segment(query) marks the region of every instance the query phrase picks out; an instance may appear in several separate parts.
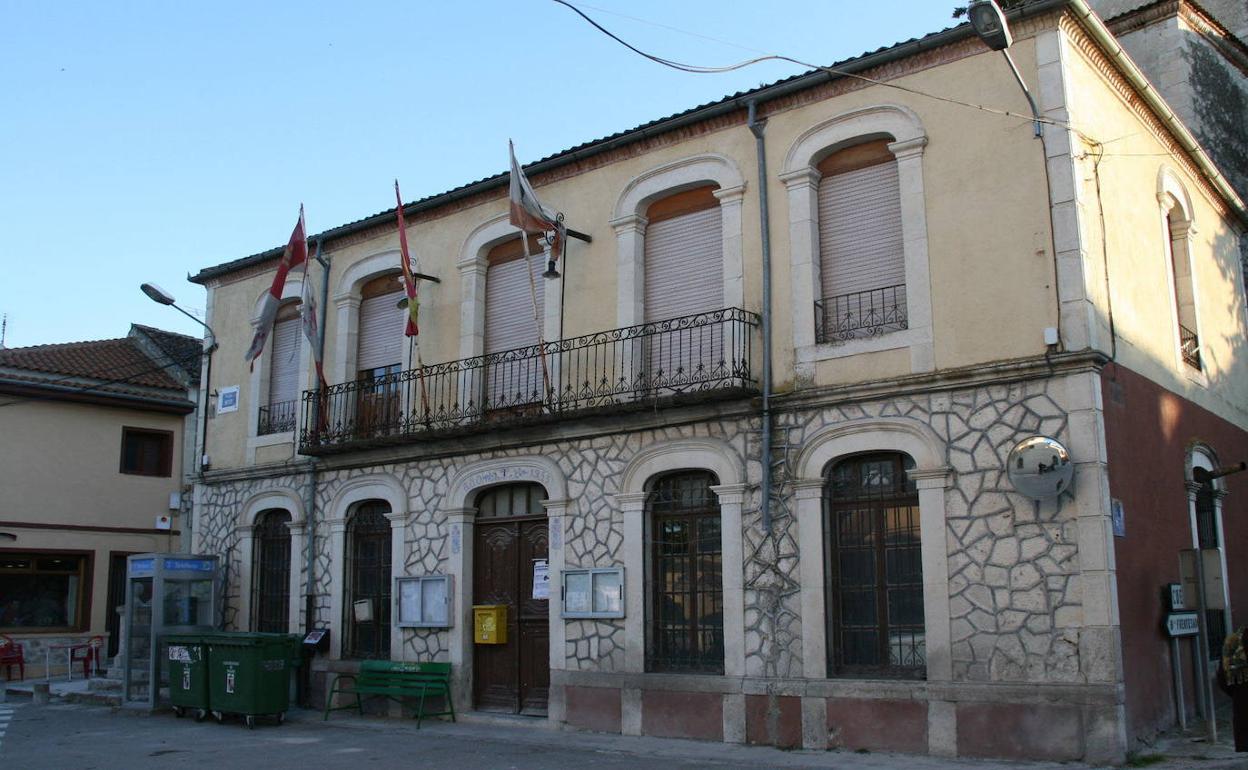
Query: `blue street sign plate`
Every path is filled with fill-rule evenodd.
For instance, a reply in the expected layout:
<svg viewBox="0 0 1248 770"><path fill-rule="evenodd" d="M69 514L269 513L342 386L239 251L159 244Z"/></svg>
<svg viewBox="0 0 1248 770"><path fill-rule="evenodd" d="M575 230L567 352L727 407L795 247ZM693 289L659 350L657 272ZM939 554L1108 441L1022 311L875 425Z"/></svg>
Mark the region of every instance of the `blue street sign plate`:
<svg viewBox="0 0 1248 770"><path fill-rule="evenodd" d="M1170 637L1189 636L1198 634L1199 629L1197 612L1172 612L1167 614L1165 624L1166 630Z"/></svg>

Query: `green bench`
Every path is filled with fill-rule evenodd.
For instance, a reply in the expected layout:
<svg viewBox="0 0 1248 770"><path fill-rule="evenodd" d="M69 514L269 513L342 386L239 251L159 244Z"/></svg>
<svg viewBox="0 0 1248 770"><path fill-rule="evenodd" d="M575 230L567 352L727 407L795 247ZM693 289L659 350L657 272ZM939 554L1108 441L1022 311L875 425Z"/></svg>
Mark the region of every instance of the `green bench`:
<svg viewBox="0 0 1248 770"><path fill-rule="evenodd" d="M416 717L418 729L422 717L448 715L455 721L450 686L451 664L435 662L423 663L369 660L361 662L359 674L343 674L335 677L327 697L323 720L327 721L330 711L355 707L362 716L362 696L382 696L401 703L404 697L418 698ZM428 713L424 709L426 696L443 696L446 710ZM355 695L355 704L332 706L335 694ZM348 690L341 686L349 680L353 686Z"/></svg>

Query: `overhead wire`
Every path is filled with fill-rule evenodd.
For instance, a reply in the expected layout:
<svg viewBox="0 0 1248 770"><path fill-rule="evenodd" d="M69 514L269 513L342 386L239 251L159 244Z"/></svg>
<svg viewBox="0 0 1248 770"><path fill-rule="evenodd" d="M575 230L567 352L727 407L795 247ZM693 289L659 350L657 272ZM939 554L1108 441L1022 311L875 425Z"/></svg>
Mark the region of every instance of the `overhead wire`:
<svg viewBox="0 0 1248 770"><path fill-rule="evenodd" d="M780 61L841 77L845 77L939 101L1029 122L1036 121L1074 131L1082 137L1082 133L1068 122L1043 116L1032 116L924 91L888 81L884 81L842 69L814 64L781 54L769 54L722 66L706 66L683 63L643 51L604 27L579 8L566 0L552 0L570 9L599 31L626 48L651 61L676 70L696 74L718 74L730 72L767 61Z"/></svg>
<svg viewBox="0 0 1248 770"><path fill-rule="evenodd" d="M184 369L194 363L194 359L179 360L172 357L169 363L138 371L122 377L101 381L63 392L41 396L28 396L16 397L11 400L0 403L0 408L27 403L61 399L68 395L75 395L114 385L131 383L134 379L159 372L176 366ZM74 379L82 379L82 376L70 376L51 381L30 381L30 387L45 387ZM122 368L118 366L110 369Z"/></svg>

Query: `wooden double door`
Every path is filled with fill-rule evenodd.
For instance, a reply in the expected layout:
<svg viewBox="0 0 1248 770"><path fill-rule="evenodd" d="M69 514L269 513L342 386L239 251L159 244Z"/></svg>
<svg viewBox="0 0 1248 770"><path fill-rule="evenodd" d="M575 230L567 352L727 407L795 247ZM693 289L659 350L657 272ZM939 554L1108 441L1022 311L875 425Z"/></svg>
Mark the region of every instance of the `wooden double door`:
<svg viewBox="0 0 1248 770"><path fill-rule="evenodd" d="M548 557L549 539L547 520L544 515L477 519L474 541L473 602L478 605L505 605L507 609L507 643L495 645L474 644L474 700L479 710L542 716L547 714L549 681L549 599L533 597L535 563L545 563Z"/></svg>

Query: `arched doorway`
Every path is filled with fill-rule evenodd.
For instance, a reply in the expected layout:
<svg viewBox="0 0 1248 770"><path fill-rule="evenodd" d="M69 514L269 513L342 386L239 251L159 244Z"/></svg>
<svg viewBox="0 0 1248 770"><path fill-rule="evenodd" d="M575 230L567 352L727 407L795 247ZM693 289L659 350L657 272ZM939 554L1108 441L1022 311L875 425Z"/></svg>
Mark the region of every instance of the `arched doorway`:
<svg viewBox="0 0 1248 770"><path fill-rule="evenodd" d="M343 657L350 659L390 659L391 604L391 527L386 515L391 512L389 504L378 499L358 504L347 525L346 579Z"/></svg>
<svg viewBox="0 0 1248 770"><path fill-rule="evenodd" d="M544 716L547 712L549 684L549 602L541 586L534 592L534 574L549 563L549 534L543 501L548 497L544 487L536 483L521 483L488 488L477 495L473 564L473 604L506 606L507 620L507 643L495 645L474 644L474 704L481 710Z"/></svg>

